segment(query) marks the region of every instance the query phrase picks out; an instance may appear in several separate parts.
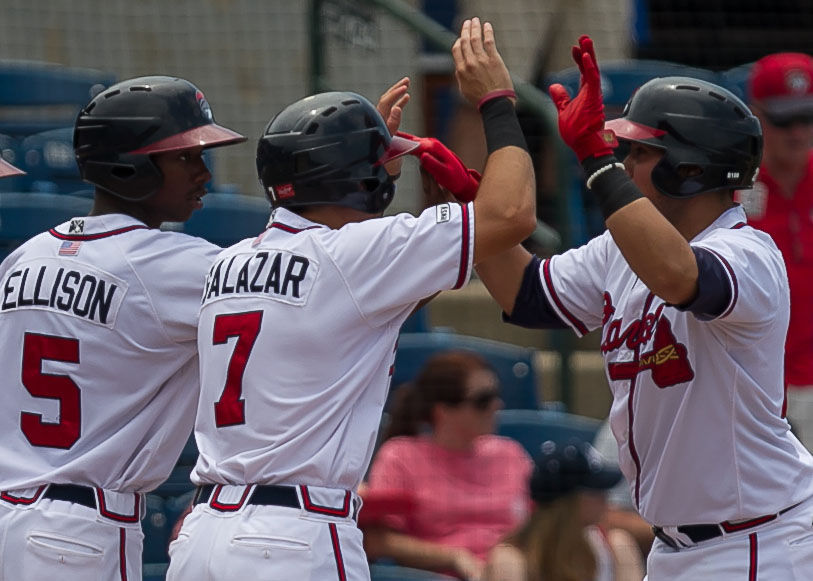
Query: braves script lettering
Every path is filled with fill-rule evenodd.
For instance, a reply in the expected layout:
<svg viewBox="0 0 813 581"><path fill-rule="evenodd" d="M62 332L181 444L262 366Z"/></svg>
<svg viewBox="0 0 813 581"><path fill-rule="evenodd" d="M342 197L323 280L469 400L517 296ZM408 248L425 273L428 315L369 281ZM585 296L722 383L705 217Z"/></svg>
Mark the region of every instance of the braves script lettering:
<svg viewBox="0 0 813 581"><path fill-rule="evenodd" d="M608 373L612 380L633 380L642 371L650 371L653 381L658 387L663 388L690 381L694 378L694 372L688 359L686 346L678 342L672 330L670 320L661 315L666 304L661 303L655 311L631 322L625 328L622 319L614 319L607 324L615 312L609 292L604 294L605 303L604 308L605 338L601 345L602 353L609 353L623 347L636 352L636 356L632 361L612 362L607 363ZM639 354L638 348L648 343L653 337L652 348Z"/></svg>

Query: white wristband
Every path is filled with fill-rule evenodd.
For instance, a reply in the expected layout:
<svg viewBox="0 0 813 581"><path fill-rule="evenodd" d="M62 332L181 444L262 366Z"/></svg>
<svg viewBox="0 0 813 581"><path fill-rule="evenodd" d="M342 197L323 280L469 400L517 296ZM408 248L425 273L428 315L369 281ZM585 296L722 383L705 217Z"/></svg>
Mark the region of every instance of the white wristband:
<svg viewBox="0 0 813 581"><path fill-rule="evenodd" d="M597 177L611 169L616 168L624 170L625 166L619 162L614 162L616 163L609 164L602 167L597 170L587 178L586 185L587 188L590 189L594 181Z"/></svg>

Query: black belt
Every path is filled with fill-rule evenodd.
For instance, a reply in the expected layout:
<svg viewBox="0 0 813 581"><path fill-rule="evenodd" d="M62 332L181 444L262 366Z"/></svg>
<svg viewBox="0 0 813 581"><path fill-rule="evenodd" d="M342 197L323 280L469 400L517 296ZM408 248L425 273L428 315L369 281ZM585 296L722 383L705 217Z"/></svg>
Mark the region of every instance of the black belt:
<svg viewBox="0 0 813 581"><path fill-rule="evenodd" d="M86 486L70 484L52 484L47 487L41 498L65 501L85 506L93 509L97 508L95 493L93 488Z"/></svg>
<svg viewBox="0 0 813 581"><path fill-rule="evenodd" d="M725 533L737 532L749 529L774 520L779 516L799 506L802 502L799 502L782 510L777 513L758 517L743 522L735 523L727 521L717 524L706 524L684 525L677 526L677 531L684 534L691 539L694 543L698 543L722 536ZM679 548L678 542L664 531L662 527L657 526L653 526L652 529L655 536L672 548Z"/></svg>
<svg viewBox="0 0 813 581"><path fill-rule="evenodd" d="M295 487L282 485L257 485L249 497L245 500L244 504L280 506L294 508L301 508L300 502ZM208 503L216 485L209 484L198 487L193 500L193 504Z"/></svg>

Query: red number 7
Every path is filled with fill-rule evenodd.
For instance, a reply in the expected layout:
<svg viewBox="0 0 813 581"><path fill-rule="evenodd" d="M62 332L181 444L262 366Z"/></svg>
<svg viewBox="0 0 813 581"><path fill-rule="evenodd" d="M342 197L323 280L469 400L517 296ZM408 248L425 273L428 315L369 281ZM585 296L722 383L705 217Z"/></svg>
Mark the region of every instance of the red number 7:
<svg viewBox="0 0 813 581"><path fill-rule="evenodd" d="M263 311L255 311L225 315L219 315L215 317L213 333L213 345L225 344L232 337L238 337L228 365L224 389L219 400L214 405L215 421L217 427L245 424L245 401L242 397L242 382L245 369L256 339L261 327Z"/></svg>

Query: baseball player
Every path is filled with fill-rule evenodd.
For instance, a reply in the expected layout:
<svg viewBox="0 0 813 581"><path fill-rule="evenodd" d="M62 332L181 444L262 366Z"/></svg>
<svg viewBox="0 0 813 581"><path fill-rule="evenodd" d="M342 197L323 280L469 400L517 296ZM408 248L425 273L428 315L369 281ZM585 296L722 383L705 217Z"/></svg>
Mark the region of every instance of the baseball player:
<svg viewBox="0 0 813 581"><path fill-rule="evenodd" d="M733 190L750 186L760 162L762 138L759 122L736 96L716 85L684 77L657 78L641 86L630 100L621 118L605 124L599 74L591 40L584 36L572 53L582 75L580 90L572 101L562 86L554 85L549 90L559 112L559 133L581 160L590 190L597 198L609 230L583 246L542 261L518 247L478 265L478 272L513 324L539 328L571 328L580 336L600 327L602 352L613 397L609 423L619 446L620 462L638 511L653 527L657 538L647 560L650 581L739 580L813 580L813 458L792 434L781 413L783 400L782 353L789 309L787 277L781 255L769 236L746 225L744 210L733 202ZM623 165L612 155L616 137L631 147Z"/></svg>
<svg viewBox="0 0 813 581"><path fill-rule="evenodd" d="M513 107L511 78L495 46L492 27L476 18L464 22L453 53L460 90L470 102L480 105L490 153L475 201L466 204L446 203L428 208L417 217L407 214L381 217L394 193L393 161L407 153L420 153L425 168L442 176L455 172L456 162L417 142L391 135L398 126L389 115L381 116L365 98L350 92L322 93L293 103L272 119L258 143L257 172L274 208L267 230L224 251L209 271L203 293L199 330L202 390L195 429L200 456L191 478L199 486L194 508L170 548L169 580L262 578L267 579L370 580L370 574L356 521L360 506L356 491L369 464L389 384L400 326L423 298L466 284L473 264L522 241L535 228L533 170Z"/></svg>
<svg viewBox="0 0 813 581"><path fill-rule="evenodd" d="M141 579L142 517L145 511L144 495L167 478L192 429L198 386L196 328L200 289L219 248L201 239L157 229L163 221L185 221L200 206L210 174L202 158L203 149L245 141L243 136L216 124L202 91L184 79L156 76L123 81L98 94L78 115L73 142L82 177L96 187L91 215L70 220L32 238L10 254L0 267L0 335L4 401L0 417L0 579L41 581L56 576L62 581L98 579L135 581Z"/></svg>

